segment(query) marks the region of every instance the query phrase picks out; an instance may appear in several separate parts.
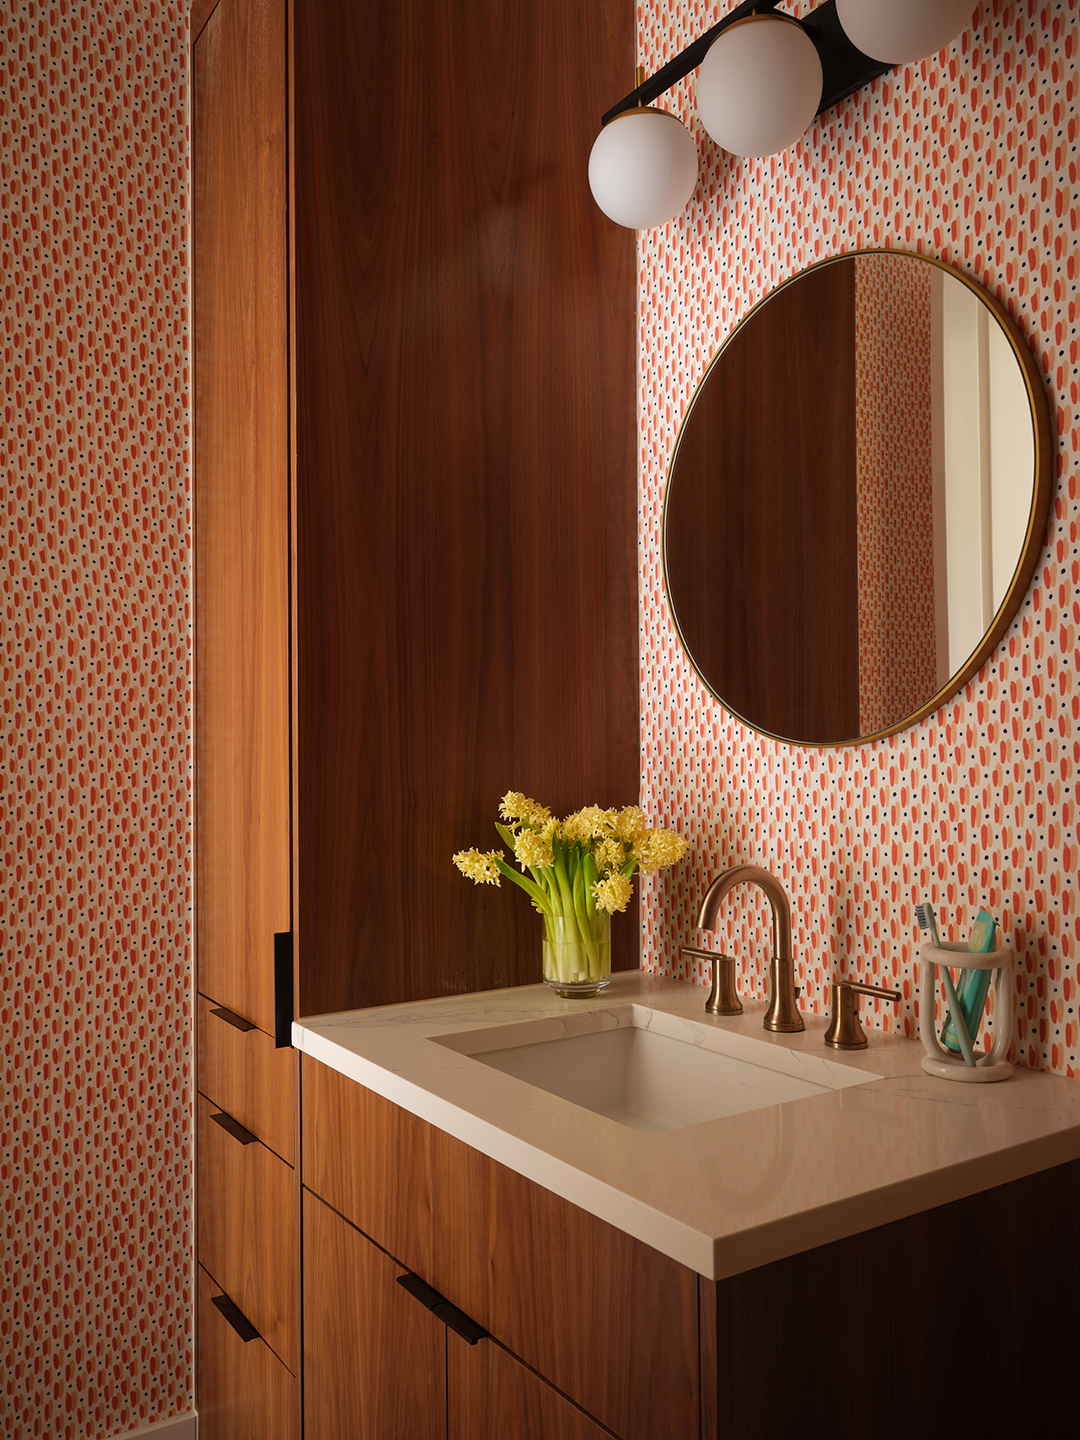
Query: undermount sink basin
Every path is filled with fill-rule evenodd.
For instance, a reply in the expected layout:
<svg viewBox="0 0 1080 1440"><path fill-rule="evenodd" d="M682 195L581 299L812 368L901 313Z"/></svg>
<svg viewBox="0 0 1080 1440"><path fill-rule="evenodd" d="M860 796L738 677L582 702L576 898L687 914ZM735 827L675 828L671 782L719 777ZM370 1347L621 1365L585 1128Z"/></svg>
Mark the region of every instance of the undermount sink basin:
<svg viewBox="0 0 1080 1440"><path fill-rule="evenodd" d="M656 1133L776 1105L877 1079L877 1075L779 1044L703 1025L634 1004L433 1037L434 1041L535 1087L644 1133Z"/></svg>

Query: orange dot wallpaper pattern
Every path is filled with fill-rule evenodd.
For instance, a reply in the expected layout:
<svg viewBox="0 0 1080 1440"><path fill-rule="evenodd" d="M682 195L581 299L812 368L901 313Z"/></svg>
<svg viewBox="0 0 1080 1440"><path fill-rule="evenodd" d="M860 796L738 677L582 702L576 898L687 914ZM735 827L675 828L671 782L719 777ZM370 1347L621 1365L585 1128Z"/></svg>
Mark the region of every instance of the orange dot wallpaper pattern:
<svg viewBox="0 0 1080 1440"><path fill-rule="evenodd" d="M1077 188L1079 0L990 2L974 10L974 23L942 54L893 71L826 114L787 152L759 161L727 157L706 137L694 113L692 75L659 101L688 124L699 146L699 187L684 216L639 237L639 522L643 802L658 821L677 824L693 847L685 864L642 883L643 962L654 971L682 973L678 945L697 940L696 913L708 881L734 862L759 862L779 874L791 895L800 1003L822 1013L833 974L872 979L902 991L902 1003L863 1002L869 1025L914 1036L917 1030L915 901L933 903L945 938L965 939L980 905L991 911L1020 955L1014 1058L1033 1066L1072 1076L1078 1056L1077 966L1080 943L1076 773L1080 750L1080 497L1077 493L1080 260ZM728 715L702 686L681 651L664 596L661 554L662 494L678 427L710 358L739 319L775 285L826 255L889 246L940 258L975 278L1007 306L1031 346L1045 380L1055 438L1054 489L1046 540L1033 583L1005 640L975 678L931 719L884 742L841 750L806 749L761 738ZM638 58L650 74L731 7L690 0L659 0L638 8ZM748 890L726 903L719 943L738 957L742 992L763 995L770 929L762 897ZM802 15L814 6L790 3L784 9Z"/></svg>
<svg viewBox="0 0 1080 1440"><path fill-rule="evenodd" d="M736 860L757 860L779 872L792 896L802 1002L820 1012L833 971L895 982L902 1006L866 1005L868 1025L915 1034L913 897L932 901L948 936L962 935L985 904L1021 952L1015 1057L1071 1076L1077 1061L1078 852L1074 771L1080 752L1080 557L1076 201L1078 0L1015 4L992 0L943 54L892 73L824 116L789 152L754 163L721 156L693 119L691 80L663 99L693 128L702 154L698 191L684 217L639 237L642 800L656 819L677 823L694 847L684 865L643 882L643 954L651 969L674 970L708 879ZM0 1427L11 1437L103 1437L189 1410L192 1402L190 503L187 0L0 0L0 262L3 282L1 660L3 877L0 1064ZM1054 499L1039 570L1007 639L963 693L916 729L873 746L820 752L763 740L736 722L702 688L680 651L663 594L660 535L664 479L680 420L710 356L747 308L781 280L828 254L878 245L932 254L972 274L1010 308L1040 362L1057 436ZM652 71L729 7L657 0L637 7L639 59ZM762 991L767 918L744 896L727 921L744 991Z"/></svg>
<svg viewBox="0 0 1080 1440"><path fill-rule="evenodd" d="M2 546L0 811L3 825L0 1150L3 1238L0 1278L0 1432L9 1437L106 1436L189 1409L192 1403L190 515L189 497L187 4L0 0L0 251L3 287Z"/></svg>

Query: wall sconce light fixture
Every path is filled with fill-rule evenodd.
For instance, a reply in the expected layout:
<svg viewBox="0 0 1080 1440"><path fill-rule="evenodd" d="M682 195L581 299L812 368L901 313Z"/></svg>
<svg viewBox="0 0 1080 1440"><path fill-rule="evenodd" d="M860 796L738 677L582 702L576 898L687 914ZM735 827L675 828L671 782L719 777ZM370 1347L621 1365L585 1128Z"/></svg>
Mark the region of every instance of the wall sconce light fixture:
<svg viewBox="0 0 1080 1440"><path fill-rule="evenodd" d="M690 201L697 183L697 150L688 129L675 117L648 104L697 67L696 106L702 125L716 144L733 155L760 157L786 149L804 133L814 118L895 66L934 54L953 39L973 17L973 0L828 0L801 20L776 12L780 0L745 0L647 80L639 68L637 87L602 117L602 128L589 157L589 183L598 206L614 221L630 228L650 228L678 215Z"/></svg>

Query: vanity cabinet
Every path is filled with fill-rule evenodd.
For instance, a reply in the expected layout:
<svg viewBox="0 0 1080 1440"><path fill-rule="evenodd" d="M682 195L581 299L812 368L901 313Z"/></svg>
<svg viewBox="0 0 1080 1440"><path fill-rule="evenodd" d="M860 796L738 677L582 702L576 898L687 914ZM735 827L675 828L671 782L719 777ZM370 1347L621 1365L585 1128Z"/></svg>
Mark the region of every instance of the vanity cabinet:
<svg viewBox="0 0 1080 1440"><path fill-rule="evenodd" d="M490 1337L472 1345L449 1329L446 1337L448 1440L476 1440L480 1437L514 1436L514 1440L605 1440L609 1433Z"/></svg>
<svg viewBox="0 0 1080 1440"><path fill-rule="evenodd" d="M358 1230L307 1191L303 1203L305 1250L305 1440L385 1440L398 1436L412 1440L445 1440L447 1418L446 1327L395 1282L404 1269Z"/></svg>
<svg viewBox="0 0 1080 1440"><path fill-rule="evenodd" d="M413 1273L492 1336L472 1347L452 1332L445 1335L450 1433L589 1436L606 1431L628 1440L687 1440L699 1434L698 1278L696 1274L309 1057L302 1058L304 1223L321 1200L406 1271ZM312 1314L333 1303L335 1291L326 1280L336 1249L324 1219L317 1230L305 1231L305 1295L309 1337ZM306 1406L326 1403L312 1399L312 1378L317 1357L305 1338ZM349 1368L341 1363L321 1371L331 1388ZM356 1323L368 1330L382 1302L373 1302ZM501 1414L500 1427L462 1417ZM313 1242L327 1247L323 1258L313 1254Z"/></svg>
<svg viewBox="0 0 1080 1440"><path fill-rule="evenodd" d="M601 1440L610 1434L488 1335L474 1341L464 1338L397 1282L409 1272L308 1190L304 1194L305 1278L305 1440L391 1440L477 1440L481 1437L513 1436L515 1440Z"/></svg>

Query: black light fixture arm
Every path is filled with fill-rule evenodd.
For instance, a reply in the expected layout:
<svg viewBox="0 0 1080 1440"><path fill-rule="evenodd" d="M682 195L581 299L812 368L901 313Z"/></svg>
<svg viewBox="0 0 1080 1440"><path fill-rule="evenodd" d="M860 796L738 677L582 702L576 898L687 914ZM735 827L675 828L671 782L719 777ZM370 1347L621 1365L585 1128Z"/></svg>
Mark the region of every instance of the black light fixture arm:
<svg viewBox="0 0 1080 1440"><path fill-rule="evenodd" d="M835 0L827 0L807 16L796 21L814 43L822 63L823 87L818 115L851 95L865 84L892 69L893 65L872 59L858 50L846 36L837 17ZM781 0L744 0L739 5L603 115L602 126L626 111L649 103L700 65L714 40L735 22L753 15L774 12Z"/></svg>

